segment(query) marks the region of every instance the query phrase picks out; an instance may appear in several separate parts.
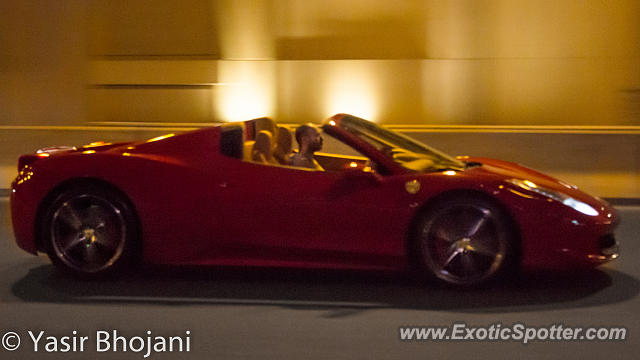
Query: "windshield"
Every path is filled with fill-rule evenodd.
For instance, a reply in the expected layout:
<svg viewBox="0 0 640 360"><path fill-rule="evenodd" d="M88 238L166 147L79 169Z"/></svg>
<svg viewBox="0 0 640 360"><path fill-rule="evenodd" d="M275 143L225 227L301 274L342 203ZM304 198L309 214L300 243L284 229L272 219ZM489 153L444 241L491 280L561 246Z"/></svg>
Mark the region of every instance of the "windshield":
<svg viewBox="0 0 640 360"><path fill-rule="evenodd" d="M352 116L346 116L340 120L340 127L348 131L376 148L389 156L397 163L407 169L420 172L430 171L455 170L464 170L466 164L447 155L429 147L406 136L380 127L374 123Z"/></svg>

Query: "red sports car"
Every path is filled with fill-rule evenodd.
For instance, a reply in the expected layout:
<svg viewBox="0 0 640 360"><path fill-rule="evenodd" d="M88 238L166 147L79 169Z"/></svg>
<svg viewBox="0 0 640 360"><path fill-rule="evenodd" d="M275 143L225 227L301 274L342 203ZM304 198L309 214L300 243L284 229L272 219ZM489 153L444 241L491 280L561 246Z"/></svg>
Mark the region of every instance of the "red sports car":
<svg viewBox="0 0 640 360"><path fill-rule="evenodd" d="M315 159L323 169L308 169L288 165L287 159L292 153L292 132L267 118L227 124L131 143L95 143L82 147L51 147L19 158L19 174L12 185L11 202L13 225L18 246L30 253L46 252L55 265L78 276L91 277L109 274L136 263L190 265L276 266L280 267L414 270L449 284L474 285L493 280L518 267L529 269L563 269L596 266L618 257L618 246L613 233L618 218L611 205L559 180L516 164L487 158L450 157L398 133L353 116L338 113L321 126L326 143L333 142L334 153L315 153Z"/></svg>

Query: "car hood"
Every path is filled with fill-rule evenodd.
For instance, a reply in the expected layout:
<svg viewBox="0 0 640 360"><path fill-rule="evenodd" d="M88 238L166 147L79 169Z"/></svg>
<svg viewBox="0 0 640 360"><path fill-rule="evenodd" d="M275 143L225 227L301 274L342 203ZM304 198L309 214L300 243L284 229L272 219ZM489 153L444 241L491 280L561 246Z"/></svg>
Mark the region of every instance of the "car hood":
<svg viewBox="0 0 640 360"><path fill-rule="evenodd" d="M466 170L472 173L487 175L500 178L506 181L511 179L526 180L530 181L540 186L563 193L588 204L596 208L611 206L603 200L588 194L581 190L576 186L565 182L548 175L515 163L489 158L481 158L465 157L462 160L468 163L473 162L481 163L483 165Z"/></svg>

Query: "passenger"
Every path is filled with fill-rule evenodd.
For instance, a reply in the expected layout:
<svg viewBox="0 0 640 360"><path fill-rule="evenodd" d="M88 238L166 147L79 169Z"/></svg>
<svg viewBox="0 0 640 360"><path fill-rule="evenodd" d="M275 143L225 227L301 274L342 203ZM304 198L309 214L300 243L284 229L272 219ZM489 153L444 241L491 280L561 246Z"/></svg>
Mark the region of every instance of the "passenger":
<svg viewBox="0 0 640 360"><path fill-rule="evenodd" d="M292 166L296 166L319 170L324 170L314 158L314 152L318 151L322 149L323 139L316 127L310 124L302 125L296 129L295 136L299 146L299 152L291 156L290 163Z"/></svg>

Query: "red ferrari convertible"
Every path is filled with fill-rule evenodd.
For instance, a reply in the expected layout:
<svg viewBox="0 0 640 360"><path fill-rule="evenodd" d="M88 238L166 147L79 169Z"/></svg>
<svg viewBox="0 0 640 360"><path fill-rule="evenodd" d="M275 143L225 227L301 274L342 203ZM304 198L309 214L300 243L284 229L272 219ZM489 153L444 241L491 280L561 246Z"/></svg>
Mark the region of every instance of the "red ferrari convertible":
<svg viewBox="0 0 640 360"><path fill-rule="evenodd" d="M407 137L354 116L339 114L327 120L321 127L326 143L333 142L334 151L314 155L323 171L289 166L286 158L292 154L292 131L265 118L223 125L131 143L95 143L80 147L57 147L41 149L18 160L19 175L12 184L11 203L14 230L18 246L30 253L46 252L57 267L86 278L114 273L136 263L179 265L193 265L414 270L448 284L475 285L494 280L518 267L529 269L564 269L596 266L618 257L618 245L613 233L618 217L610 204L551 177L513 163L486 158L450 157Z"/></svg>

